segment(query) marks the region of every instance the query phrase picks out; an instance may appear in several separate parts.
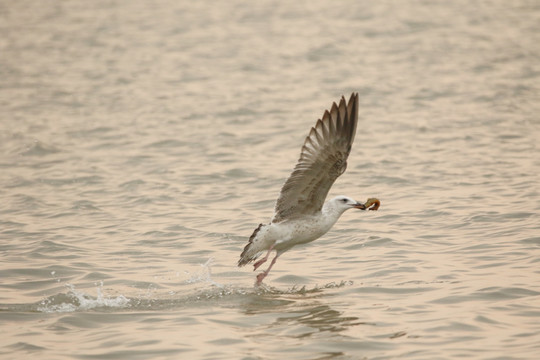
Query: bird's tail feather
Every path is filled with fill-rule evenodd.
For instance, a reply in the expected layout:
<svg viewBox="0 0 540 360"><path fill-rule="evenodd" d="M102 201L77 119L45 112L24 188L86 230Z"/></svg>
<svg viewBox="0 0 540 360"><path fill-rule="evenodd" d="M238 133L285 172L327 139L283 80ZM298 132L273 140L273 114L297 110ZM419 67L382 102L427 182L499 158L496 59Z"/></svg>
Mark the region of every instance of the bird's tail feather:
<svg viewBox="0 0 540 360"><path fill-rule="evenodd" d="M258 240L258 236L261 229L267 225L261 223L254 231L250 237L248 243L244 248L243 252L241 253L240 258L238 262L238 266L240 267L245 265L256 259L260 255L262 251L258 245L260 245Z"/></svg>

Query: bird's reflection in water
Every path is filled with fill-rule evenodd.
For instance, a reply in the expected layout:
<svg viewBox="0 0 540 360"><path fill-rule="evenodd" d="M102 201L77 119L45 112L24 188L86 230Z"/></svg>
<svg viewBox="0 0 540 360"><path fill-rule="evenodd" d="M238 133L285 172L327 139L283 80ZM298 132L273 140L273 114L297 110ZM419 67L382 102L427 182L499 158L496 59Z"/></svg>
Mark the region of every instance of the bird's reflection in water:
<svg viewBox="0 0 540 360"><path fill-rule="evenodd" d="M299 315L282 317L277 318L274 325L287 325L291 323L297 323L307 326L313 330L311 331L303 331L294 337L301 338L306 337L311 335L315 332L340 332L351 326L364 325L367 323L360 321L359 317L351 316L345 316L340 312L333 309L329 306L319 304L312 307L305 308Z"/></svg>
<svg viewBox="0 0 540 360"><path fill-rule="evenodd" d="M245 311L246 315L273 315L274 320L262 326L266 328L282 329L288 336L296 338L304 338L320 332L340 332L352 327L360 325L376 325L372 323L361 321L361 319L355 316L346 316L341 312L334 309L327 303L323 303L322 299L330 295L326 292L319 288L310 290L300 289L301 290L292 289L294 293L288 292L279 292L271 290L267 293L259 294L251 298L251 301L246 304ZM336 286L339 287L343 286L343 284Z"/></svg>

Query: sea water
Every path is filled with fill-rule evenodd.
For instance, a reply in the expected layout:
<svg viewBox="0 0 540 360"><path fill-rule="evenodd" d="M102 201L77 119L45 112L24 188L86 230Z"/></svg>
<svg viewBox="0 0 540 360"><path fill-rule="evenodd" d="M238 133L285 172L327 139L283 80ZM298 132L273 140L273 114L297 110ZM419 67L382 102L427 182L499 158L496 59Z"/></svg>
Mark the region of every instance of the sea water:
<svg viewBox="0 0 540 360"><path fill-rule="evenodd" d="M533 1L370 2L289 1L31 1L4 1L0 6L0 355L1 359L534 359L540 354L540 96L540 5ZM256 271L235 266L248 237L260 222L269 222L279 190L298 158L302 142L323 111L351 92L359 92L359 125L346 172L336 182L329 195L345 194L359 201L376 196L382 204L378 212L347 211L329 233L314 242L293 249L281 256L261 287L254 287Z"/></svg>

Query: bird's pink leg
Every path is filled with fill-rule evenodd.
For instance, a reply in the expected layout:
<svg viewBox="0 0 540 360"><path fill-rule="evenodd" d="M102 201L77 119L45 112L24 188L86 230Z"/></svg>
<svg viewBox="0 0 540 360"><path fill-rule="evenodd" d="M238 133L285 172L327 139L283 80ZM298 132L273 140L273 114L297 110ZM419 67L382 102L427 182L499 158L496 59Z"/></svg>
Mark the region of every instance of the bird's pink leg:
<svg viewBox="0 0 540 360"><path fill-rule="evenodd" d="M276 255L273 259L270 265L267 270L257 275L256 280L257 278L256 284L257 286L261 284L263 280L268 274L275 263L277 259L280 254L279 250Z"/></svg>
<svg viewBox="0 0 540 360"><path fill-rule="evenodd" d="M265 257L254 263L254 269L253 271L257 270L258 266L259 267L268 260L268 258L275 244L275 243L271 245Z"/></svg>

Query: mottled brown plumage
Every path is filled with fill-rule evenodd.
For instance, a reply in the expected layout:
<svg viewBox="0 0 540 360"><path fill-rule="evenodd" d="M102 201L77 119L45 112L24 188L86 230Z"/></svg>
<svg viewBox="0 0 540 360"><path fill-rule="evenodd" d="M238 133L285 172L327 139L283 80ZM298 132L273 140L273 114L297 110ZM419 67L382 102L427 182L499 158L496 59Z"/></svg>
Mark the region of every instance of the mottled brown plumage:
<svg viewBox="0 0 540 360"><path fill-rule="evenodd" d="M358 94L353 93L347 103L343 96L339 104L333 103L330 111L326 110L322 118L317 121L304 142L299 160L292 173L283 186L276 203L274 216L271 222L278 222L288 219L296 218L317 213L321 210L329 190L337 178L346 171L347 161L355 136L358 114Z"/></svg>
<svg viewBox="0 0 540 360"><path fill-rule="evenodd" d="M275 214L269 224L261 224L255 229L241 255L237 266L243 266L256 259L262 252L268 251L263 258L254 263L255 270L268 259L270 252L275 250L276 254L268 269L257 276L257 284L261 283L281 254L294 246L312 241L320 237L332 227L344 211L353 208L365 210L366 206L346 196L338 196L325 203L326 196L336 179L345 172L348 158L355 136L358 114L358 94L353 93L347 102L343 96L338 104L334 103L329 111L325 111L323 116L310 131L303 144L300 157L292 173L283 186L275 206Z"/></svg>

